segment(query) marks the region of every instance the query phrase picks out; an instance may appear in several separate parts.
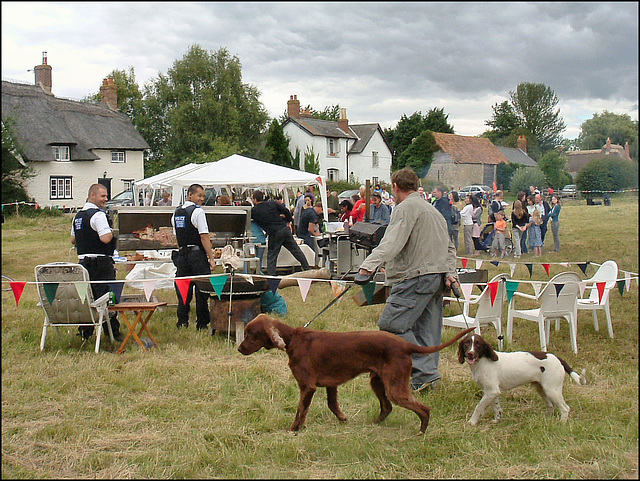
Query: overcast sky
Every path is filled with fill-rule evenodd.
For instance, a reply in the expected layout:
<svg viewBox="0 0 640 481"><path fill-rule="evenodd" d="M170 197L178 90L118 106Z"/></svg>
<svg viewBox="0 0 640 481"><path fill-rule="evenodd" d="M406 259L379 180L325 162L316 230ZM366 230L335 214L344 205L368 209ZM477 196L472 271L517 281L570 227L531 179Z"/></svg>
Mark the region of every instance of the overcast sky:
<svg viewBox="0 0 640 481"><path fill-rule="evenodd" d="M492 106L507 99L520 82L544 83L555 91L567 129L563 136L575 139L584 121L605 110L638 118L638 3L479 3L250 3L94 2L76 3L2 2L2 79L34 83L33 67L42 63L42 52L47 50L55 96L78 99L98 91L104 77L114 69L134 69L139 86L167 71L195 43L212 52L224 47L242 63L243 82L256 86L261 91L261 100L271 117L280 117L291 94L296 94L303 107L309 104L318 111L335 103L346 109L349 123L380 123L383 128L395 127L402 114L425 113L433 107L443 108L457 134L475 136L487 129L484 122L492 117Z"/></svg>

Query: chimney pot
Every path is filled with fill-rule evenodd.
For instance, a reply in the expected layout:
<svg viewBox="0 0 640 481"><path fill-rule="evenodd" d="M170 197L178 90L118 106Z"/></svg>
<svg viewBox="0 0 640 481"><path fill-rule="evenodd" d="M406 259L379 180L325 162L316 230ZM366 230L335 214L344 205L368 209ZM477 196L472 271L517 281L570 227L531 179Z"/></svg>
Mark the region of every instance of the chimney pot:
<svg viewBox="0 0 640 481"><path fill-rule="evenodd" d="M47 52L43 52L43 63L40 65L34 67L35 81L35 85L40 85L41 87L46 93L51 94L52 84L52 67L47 64Z"/></svg>
<svg viewBox="0 0 640 481"><path fill-rule="evenodd" d="M346 133L349 133L348 122L347 116L346 113L346 108L340 108L340 117L338 121L338 128L339 128Z"/></svg>
<svg viewBox="0 0 640 481"><path fill-rule="evenodd" d="M300 118L300 103L297 99L297 95L292 95L287 103L287 114L289 118L293 118L297 119Z"/></svg>

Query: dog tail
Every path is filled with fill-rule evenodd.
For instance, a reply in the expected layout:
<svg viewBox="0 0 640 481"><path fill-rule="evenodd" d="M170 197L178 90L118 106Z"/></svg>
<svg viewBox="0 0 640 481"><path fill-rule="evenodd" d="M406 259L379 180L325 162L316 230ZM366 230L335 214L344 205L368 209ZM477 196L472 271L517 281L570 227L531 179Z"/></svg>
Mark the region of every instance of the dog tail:
<svg viewBox="0 0 640 481"><path fill-rule="evenodd" d="M410 353L427 354L435 353L449 346L454 343L476 328L471 327L461 332L448 341L444 343L437 346L428 346L430 347L418 346L419 345L409 343L410 348Z"/></svg>
<svg viewBox="0 0 640 481"><path fill-rule="evenodd" d="M570 377L574 380L576 384L581 385L586 385L587 381L585 376L586 372L584 368L579 376L568 364L567 362L562 359L558 357L558 359L561 363L566 373L570 375Z"/></svg>

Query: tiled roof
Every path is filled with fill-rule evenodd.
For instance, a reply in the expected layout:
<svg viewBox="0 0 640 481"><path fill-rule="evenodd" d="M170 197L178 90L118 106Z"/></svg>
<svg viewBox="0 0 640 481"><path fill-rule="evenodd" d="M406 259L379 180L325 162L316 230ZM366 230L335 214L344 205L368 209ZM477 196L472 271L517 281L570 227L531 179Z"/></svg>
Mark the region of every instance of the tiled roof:
<svg viewBox="0 0 640 481"><path fill-rule="evenodd" d="M489 139L485 138L474 137L434 132L433 134L437 143L444 152L449 155L454 163L489 164L510 163L507 158Z"/></svg>
<svg viewBox="0 0 640 481"><path fill-rule="evenodd" d="M295 123L308 132L310 135L334 138L343 138L356 139L356 135L352 133L346 133L338 127L338 122L322 120L308 117L303 117L299 118L289 118L285 123L285 124L290 121Z"/></svg>
<svg viewBox="0 0 640 481"><path fill-rule="evenodd" d="M510 163L517 163L526 166L537 166L537 162L530 158L522 149L518 148L513 148L497 146L495 147L503 153Z"/></svg>

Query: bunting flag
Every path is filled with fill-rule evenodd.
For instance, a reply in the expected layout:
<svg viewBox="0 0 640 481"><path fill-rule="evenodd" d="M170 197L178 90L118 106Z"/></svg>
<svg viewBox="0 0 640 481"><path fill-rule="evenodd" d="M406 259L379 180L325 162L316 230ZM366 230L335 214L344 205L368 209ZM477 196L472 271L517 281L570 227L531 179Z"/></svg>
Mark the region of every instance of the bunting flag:
<svg viewBox="0 0 640 481"><path fill-rule="evenodd" d="M220 275L218 276L213 276L209 278L209 280L217 295L220 300L221 298L221 294L224 287L228 279L228 275Z"/></svg>
<svg viewBox="0 0 640 481"><path fill-rule="evenodd" d="M330 286L331 284L332 291L334 298L337 297L345 291L347 287L347 285L346 281L330 281Z"/></svg>
<svg viewBox="0 0 640 481"><path fill-rule="evenodd" d="M286 187L286 184L279 184L278 186L278 190L281 194L282 192Z"/></svg>
<svg viewBox="0 0 640 481"><path fill-rule="evenodd" d="M482 265L483 261L481 260L476 260L476 269L480 269Z"/></svg>
<svg viewBox="0 0 640 481"><path fill-rule="evenodd" d="M600 305L602 302L602 297L604 293L606 285L606 282L597 282L596 285L598 292L598 301Z"/></svg>
<svg viewBox="0 0 640 481"><path fill-rule="evenodd" d="M116 298L116 303L119 303L124 286L124 281L119 281L121 282L114 282L108 283L109 286L114 293Z"/></svg>
<svg viewBox="0 0 640 481"><path fill-rule="evenodd" d="M628 292L630 288L631 280L631 274L628 272L626 272L625 275L625 281L626 291Z"/></svg>
<svg viewBox="0 0 640 481"><path fill-rule="evenodd" d="M569 263L567 262L560 262L562 263L558 263L562 266L566 268L570 267L569 266Z"/></svg>
<svg viewBox="0 0 640 481"><path fill-rule="evenodd" d="M279 285L281 281L281 279L275 278L267 278L267 281L269 285L271 291L275 294Z"/></svg>
<svg viewBox="0 0 640 481"><path fill-rule="evenodd" d="M465 268L466 268L468 263L468 259L466 258L461 258L462 267Z"/></svg>
<svg viewBox="0 0 640 481"><path fill-rule="evenodd" d="M373 295L376 287L376 283L374 282L369 282L361 287L364 293L368 303L370 305L373 299Z"/></svg>
<svg viewBox="0 0 640 481"><path fill-rule="evenodd" d="M548 276L550 275L550 264L542 264L542 265L544 268Z"/></svg>
<svg viewBox="0 0 640 481"><path fill-rule="evenodd" d="M498 291L499 281L494 281L496 282L491 282L486 285L490 288L490 292L491 306L493 306Z"/></svg>
<svg viewBox="0 0 640 481"><path fill-rule="evenodd" d="M554 285L556 292L556 297L559 297L560 292L561 292L565 285L566 284L558 284L554 283Z"/></svg>
<svg viewBox="0 0 640 481"><path fill-rule="evenodd" d="M541 289L542 283L543 282L533 282L532 284L534 291L535 296L538 297L539 294Z"/></svg>
<svg viewBox="0 0 640 481"><path fill-rule="evenodd" d="M470 300L472 292L474 285L473 283L462 283L461 286L462 291L463 295L466 300Z"/></svg>
<svg viewBox="0 0 640 481"><path fill-rule="evenodd" d="M305 303L312 280L310 279L304 279L300 278L302 279L297 279L300 291L303 301Z"/></svg>
<svg viewBox="0 0 640 481"><path fill-rule="evenodd" d="M13 292L17 307L19 305L19 301L23 293L24 289L26 285L26 281L10 281L10 286Z"/></svg>
<svg viewBox="0 0 640 481"><path fill-rule="evenodd" d="M580 293L580 297L582 298L587 285L587 282L580 282L579 285Z"/></svg>
<svg viewBox="0 0 640 481"><path fill-rule="evenodd" d="M237 274L240 276L248 282L253 285L254 285L254 283L253 276L249 274Z"/></svg>
<svg viewBox="0 0 640 481"><path fill-rule="evenodd" d="M506 280L506 288L508 300L510 302L514 294L517 290L519 285L519 282L515 281Z"/></svg>
<svg viewBox="0 0 640 481"><path fill-rule="evenodd" d="M532 269L533 265L529 263L526 263L525 265L527 268L530 274L530 279L532 276Z"/></svg>
<svg viewBox="0 0 640 481"><path fill-rule="evenodd" d="M186 300L188 292L190 287L191 279L187 278L185 279L175 279L174 281L176 286L178 290L181 295L183 302L186 306Z"/></svg>
<svg viewBox="0 0 640 481"><path fill-rule="evenodd" d="M144 280L143 283L143 289L148 303L149 302L150 302L151 297L156 285L157 281L157 279L152 279L150 280Z"/></svg>
<svg viewBox="0 0 640 481"><path fill-rule="evenodd" d="M498 261L493 260L495 261L490 261L490 263L497 267L497 265L498 267L500 262Z"/></svg>
<svg viewBox="0 0 640 481"><path fill-rule="evenodd" d="M321 176L317 176L316 179L318 181L319 185L323 185L322 178Z"/></svg>
<svg viewBox="0 0 640 481"><path fill-rule="evenodd" d="M514 263L509 263L510 269L510 276L513 277L515 272L516 266L516 264Z"/></svg>
<svg viewBox="0 0 640 481"><path fill-rule="evenodd" d="M90 283L88 282L81 281L79 282L75 282L74 285L79 297L84 305L85 301L87 293Z"/></svg>
<svg viewBox="0 0 640 481"><path fill-rule="evenodd" d="M584 275L586 275L586 271L588 266L588 262L586 263L579 263L577 264L578 266L582 271Z"/></svg>
<svg viewBox="0 0 640 481"><path fill-rule="evenodd" d="M44 291L48 301L51 306L55 298L56 292L59 284L57 283L44 283L43 286Z"/></svg>
<svg viewBox="0 0 640 481"><path fill-rule="evenodd" d="M617 283L618 289L620 293L621 297L622 297L624 292L625 286L625 281L623 280L618 280Z"/></svg>

